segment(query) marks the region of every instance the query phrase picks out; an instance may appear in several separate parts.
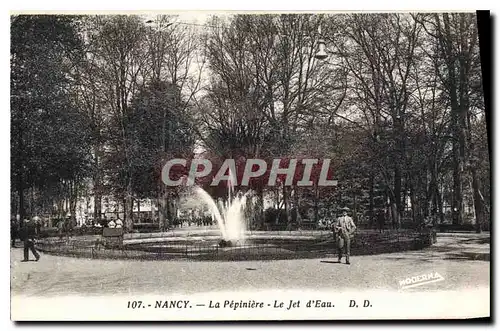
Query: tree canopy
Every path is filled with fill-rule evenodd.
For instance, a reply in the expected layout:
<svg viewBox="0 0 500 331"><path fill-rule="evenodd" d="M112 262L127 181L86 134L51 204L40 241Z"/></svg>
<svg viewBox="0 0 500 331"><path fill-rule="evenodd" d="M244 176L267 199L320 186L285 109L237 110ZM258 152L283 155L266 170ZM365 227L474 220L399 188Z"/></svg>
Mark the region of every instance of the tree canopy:
<svg viewBox="0 0 500 331"><path fill-rule="evenodd" d="M476 16L470 13L409 14L401 13L372 14L239 14L209 17L201 26L183 21L180 15L159 15L152 20L138 15L92 15L88 16L20 15L11 17L11 148L12 208L21 214L48 211L68 198L70 210L79 196L91 194L94 199L94 218L99 218L103 196L112 196L123 203L127 227L131 228L133 199L157 199L162 220L171 219L181 188L166 187L161 180L161 169L168 159L204 157L219 165L227 158L235 159L240 178L246 160L257 158L269 163L280 157L285 167L291 159L330 159L330 175L340 183L334 188L297 186L304 166L298 168L292 186L267 186L268 173L237 190L255 190L257 198L256 219L263 219L263 196L275 196L277 207L285 210L288 223L299 222L301 206L312 206L318 219L321 206L332 209L348 204L357 218L372 220L377 211L383 210L396 228L407 222L419 223L431 216L437 221L451 220L459 225L473 218L478 226L488 222L490 206L490 173L483 87ZM227 194L227 182L210 189L210 194L222 198ZM327 59L317 59L318 44L326 46ZM209 176L197 183L208 188ZM321 162L312 171L316 181Z"/></svg>

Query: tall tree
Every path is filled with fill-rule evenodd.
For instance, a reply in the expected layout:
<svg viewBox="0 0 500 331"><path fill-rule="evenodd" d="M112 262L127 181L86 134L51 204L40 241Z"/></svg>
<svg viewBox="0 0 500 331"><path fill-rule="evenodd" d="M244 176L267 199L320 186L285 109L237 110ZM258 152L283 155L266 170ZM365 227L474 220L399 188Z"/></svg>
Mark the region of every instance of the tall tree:
<svg viewBox="0 0 500 331"><path fill-rule="evenodd" d="M343 36L340 40L330 40L344 59L349 69L349 83L352 94L351 101L365 122L363 126L373 138L372 146L381 152L384 148L385 160L378 160L375 165L384 179L387 191L391 204L391 214L394 226L399 226L404 204L402 182L404 177L403 166L405 162L406 135L405 131L406 119L412 90L410 74L415 63L415 51L418 43L421 26L410 17L397 14L352 14L344 17ZM390 140L381 140L385 136Z"/></svg>
<svg viewBox="0 0 500 331"><path fill-rule="evenodd" d="M164 163L172 158L179 158L190 159L193 153L195 140L191 127L192 122L183 104L178 104L181 99L180 92L175 85L159 81L154 81L141 88L131 101L130 111L127 121L127 136L129 140L130 152L132 163L132 189L137 197L144 198L156 196L162 198L165 193L170 199L161 200L160 217L160 225L165 226L164 221L173 219L172 203L178 192L173 188L165 188L161 178L161 170Z"/></svg>
<svg viewBox="0 0 500 331"><path fill-rule="evenodd" d="M433 61L442 89L447 96L451 110L451 116L450 129L452 138L453 158L453 195L452 201L453 223L462 224L464 217L463 195L465 175L469 172L472 179L472 189L476 221L479 226L483 221L483 207L480 195L480 189L476 171L476 148L472 139L471 118L480 109L484 109L481 105L483 99L477 29L477 22L474 14L456 13L451 14L446 13L423 17L422 23L429 35L434 39L437 51Z"/></svg>
<svg viewBox="0 0 500 331"><path fill-rule="evenodd" d="M74 66L81 58L81 40L77 32L78 26L78 18L69 16L29 15L12 16L11 23L11 150L12 181L15 185L18 199L18 212L22 218L25 214L25 190L30 189L33 198L35 189L41 189L46 193L51 192L50 187L70 183L73 188L85 175L88 162L88 124L85 117L79 113L72 88L72 74ZM72 205L75 205L75 195L71 194ZM32 207L30 212L36 212Z"/></svg>
<svg viewBox="0 0 500 331"><path fill-rule="evenodd" d="M102 91L102 107L106 109L106 130L107 140L104 147L104 166L107 170L107 181L113 185L115 198L123 201L125 224L128 229L133 228L132 211L132 167L131 148L127 134L127 129L130 106L130 100L139 87L144 83L143 71L145 70L147 58L145 48L145 37L146 29L140 17L132 16L116 15L118 16L95 16L91 22L91 29L92 52L95 57L96 70L96 77L99 81L99 87Z"/></svg>

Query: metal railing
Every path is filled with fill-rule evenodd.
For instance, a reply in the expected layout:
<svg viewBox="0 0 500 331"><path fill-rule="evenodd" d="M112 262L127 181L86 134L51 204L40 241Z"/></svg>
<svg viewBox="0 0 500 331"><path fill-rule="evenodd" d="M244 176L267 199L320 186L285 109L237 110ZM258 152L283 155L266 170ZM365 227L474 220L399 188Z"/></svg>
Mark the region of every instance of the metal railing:
<svg viewBox="0 0 500 331"><path fill-rule="evenodd" d="M49 254L98 259L170 260L180 259L201 260L240 260L316 258L327 256L335 252L335 244L333 239L326 230L322 233L306 231L299 232L295 231L292 236L289 231L265 232L266 237L254 239L241 243L234 243L228 247L222 247L217 244L217 240L201 241L196 240L188 241L184 240L168 242L147 242L127 244L121 247L106 247L93 236L82 239L69 238L69 240L60 240L53 238L38 241L37 246L41 251ZM432 245L436 239L434 231L385 231L380 233L376 231L361 231L352 239L351 255L367 255L387 253L400 251L421 249ZM134 236L134 239L150 239L161 238L165 236L146 236L142 233L140 237ZM304 232L311 236L313 238L304 238Z"/></svg>

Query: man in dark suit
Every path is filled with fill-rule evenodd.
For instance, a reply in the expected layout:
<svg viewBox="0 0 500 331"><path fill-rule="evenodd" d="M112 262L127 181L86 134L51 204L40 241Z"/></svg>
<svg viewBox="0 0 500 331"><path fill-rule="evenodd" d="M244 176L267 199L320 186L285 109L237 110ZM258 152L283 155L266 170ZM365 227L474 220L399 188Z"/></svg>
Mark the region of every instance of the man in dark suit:
<svg viewBox="0 0 500 331"><path fill-rule="evenodd" d="M28 218L25 221L21 230L21 238L24 242L24 258L21 262L25 262L29 261L29 249L35 257L37 262L40 258L40 254L36 251L35 246L35 240L36 232L35 225L34 221L33 221Z"/></svg>
<svg viewBox="0 0 500 331"><path fill-rule="evenodd" d="M356 226L352 218L347 214L349 210L349 207L345 207L341 209L342 211L342 216L337 219L333 226L333 230L335 234L338 253L338 262L341 263L343 252L345 249L346 264L350 264L350 252L351 240L356 230Z"/></svg>

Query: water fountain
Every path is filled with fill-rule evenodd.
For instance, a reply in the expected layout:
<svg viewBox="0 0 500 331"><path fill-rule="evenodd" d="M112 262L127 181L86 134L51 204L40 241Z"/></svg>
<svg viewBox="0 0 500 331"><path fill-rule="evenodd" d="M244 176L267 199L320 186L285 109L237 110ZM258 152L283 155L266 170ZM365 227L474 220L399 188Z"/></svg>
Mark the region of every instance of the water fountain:
<svg viewBox="0 0 500 331"><path fill-rule="evenodd" d="M88 246L80 247L80 251L88 252L91 258L106 257L162 260L163 259L182 259L236 261L286 259L321 257L330 256L333 250L334 242L329 230L293 231L257 231L247 232L247 226L244 214L248 194L235 194L234 188L235 178L231 174L228 182L228 200L224 203L215 201L208 192L199 187L194 187L194 195L210 208L211 213L217 222L218 230L211 231L203 230L171 232L165 233L155 236L148 234L144 237L140 234L129 234L124 243L123 250L93 250L93 235ZM420 234L405 234L406 237L400 238L399 232L391 234L378 235L374 238L373 233L367 232L364 237L359 233L350 253L358 254L360 253L369 254L425 247L427 242L425 237ZM48 240L43 247L46 253L52 251L61 254L61 249L58 244L52 245ZM64 248L67 254L75 254L75 245ZM83 245L87 244L84 240Z"/></svg>
<svg viewBox="0 0 500 331"><path fill-rule="evenodd" d="M205 190L200 187L195 188L196 193L210 209L213 216L216 219L222 238L218 245L224 247L231 246L236 243L243 243L245 239L246 223L244 216L244 210L246 203L248 192L242 195L235 195L234 188L235 179L231 172L229 173L230 179L228 182L228 199L226 203L220 202L219 205L214 200Z"/></svg>

